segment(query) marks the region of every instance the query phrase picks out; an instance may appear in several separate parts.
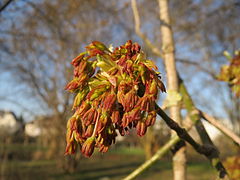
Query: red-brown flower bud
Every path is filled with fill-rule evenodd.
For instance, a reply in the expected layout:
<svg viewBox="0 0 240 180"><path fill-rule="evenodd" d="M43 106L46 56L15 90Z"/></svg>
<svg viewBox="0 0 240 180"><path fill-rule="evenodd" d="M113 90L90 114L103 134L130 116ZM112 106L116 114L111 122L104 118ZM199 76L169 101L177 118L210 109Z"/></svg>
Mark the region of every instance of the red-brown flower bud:
<svg viewBox="0 0 240 180"><path fill-rule="evenodd" d="M101 48L101 44L103 43L99 44L101 42L94 41L96 42L92 42L90 45L86 46L87 51L90 56L96 56L98 54L103 55L104 54L104 50Z"/></svg>
<svg viewBox="0 0 240 180"><path fill-rule="evenodd" d="M96 110L92 108L88 110L82 117L82 119L85 125L87 126L94 122L95 120L95 116Z"/></svg>
<svg viewBox="0 0 240 180"><path fill-rule="evenodd" d="M112 108L116 100L116 95L114 94L111 94L107 95L104 99L103 103L103 107L102 107L104 111L110 111Z"/></svg>
<svg viewBox="0 0 240 180"><path fill-rule="evenodd" d="M73 108L74 109L78 107L80 106L78 105L80 105L82 101L85 97L89 91L89 89L88 88L84 88L83 90L78 92L74 99ZM85 104L84 102L83 104Z"/></svg>
<svg viewBox="0 0 240 180"><path fill-rule="evenodd" d="M126 112L125 112L122 119L122 124L120 125L124 128L128 126L130 122L129 114Z"/></svg>
<svg viewBox="0 0 240 180"><path fill-rule="evenodd" d="M136 128L137 132L138 135L141 136L145 135L146 131L147 131L147 127L145 123L141 121L138 121Z"/></svg>
<svg viewBox="0 0 240 180"><path fill-rule="evenodd" d="M79 88L80 85L77 78L74 79L66 85L65 89L69 91L75 90Z"/></svg>
<svg viewBox="0 0 240 180"><path fill-rule="evenodd" d="M81 150L84 156L85 155L87 157L89 157L93 154L95 145L95 138L93 137L91 137L87 139L82 146L82 149Z"/></svg>
<svg viewBox="0 0 240 180"><path fill-rule="evenodd" d="M135 90L133 89L134 90L130 90L124 97L124 103L123 108L124 106L125 111L127 111L127 112L133 109L135 105L138 100L137 94Z"/></svg>
<svg viewBox="0 0 240 180"><path fill-rule="evenodd" d="M112 76L116 75L118 73L118 69L116 67L112 67L108 72L109 75Z"/></svg>
<svg viewBox="0 0 240 180"><path fill-rule="evenodd" d="M104 153L108 151L109 147L110 146L106 146L102 144L99 149L100 152Z"/></svg>
<svg viewBox="0 0 240 180"><path fill-rule="evenodd" d="M117 99L119 103L123 105L124 103L124 96L123 91L118 91L117 95Z"/></svg>
<svg viewBox="0 0 240 180"><path fill-rule="evenodd" d="M66 147L65 154L66 155L70 154L74 154L76 151L77 145L75 141L72 141L68 143Z"/></svg>
<svg viewBox="0 0 240 180"><path fill-rule="evenodd" d="M91 101L92 101L97 98L108 90L106 89L109 89L109 85L107 85L103 84L105 85L100 85L96 87L90 91L86 98L90 100Z"/></svg>
<svg viewBox="0 0 240 180"><path fill-rule="evenodd" d="M153 95L149 96L150 95L144 95L143 97L139 99L140 100L136 103L135 107L141 107L139 108L143 111L149 112L153 110L154 108L155 99Z"/></svg>
<svg viewBox="0 0 240 180"><path fill-rule="evenodd" d="M120 122L120 120L121 120L119 111L113 111L111 117L112 122L115 123Z"/></svg>
<svg viewBox="0 0 240 180"><path fill-rule="evenodd" d="M94 124L90 124L87 128L87 129L84 135L86 137L91 137L93 133L94 129Z"/></svg>
<svg viewBox="0 0 240 180"><path fill-rule="evenodd" d="M93 46L102 51L106 51L110 52L108 48L102 43L98 41L93 41L92 44Z"/></svg>
<svg viewBox="0 0 240 180"><path fill-rule="evenodd" d="M74 124L76 120L76 117L74 116L70 118L67 123L67 129L73 129Z"/></svg>
<svg viewBox="0 0 240 180"><path fill-rule="evenodd" d="M156 120L156 111L152 111L148 113L146 120L146 122L145 122L147 126L150 126L154 124Z"/></svg>
<svg viewBox="0 0 240 180"><path fill-rule="evenodd" d="M101 114L100 117L97 127L97 132L99 133L103 131L106 126L107 123L109 118L107 113L105 112Z"/></svg>
<svg viewBox="0 0 240 180"><path fill-rule="evenodd" d="M78 83L82 85L86 82L89 77L88 76L86 73L82 73L81 76L80 75L78 79L79 79ZM82 87L82 86L81 85L81 87Z"/></svg>
<svg viewBox="0 0 240 180"><path fill-rule="evenodd" d="M152 81L149 88L149 94L157 95L156 94L158 93L157 84L155 80L152 80Z"/></svg>
<svg viewBox="0 0 240 180"><path fill-rule="evenodd" d="M138 66L139 75L141 78L143 84L147 83L146 82L146 74L145 73L146 69L144 65L140 64Z"/></svg>
<svg viewBox="0 0 240 180"><path fill-rule="evenodd" d="M81 105L77 110L77 115L78 113L81 117L82 116L89 110L91 106L89 102L88 101L84 101Z"/></svg>
<svg viewBox="0 0 240 180"><path fill-rule="evenodd" d="M75 131L73 132L74 140L78 143L82 143L86 140L82 137L82 134L81 136L82 131Z"/></svg>
<svg viewBox="0 0 240 180"><path fill-rule="evenodd" d="M141 119L141 112L139 107L137 107L135 108L128 113L129 120L130 118L131 120L132 121L137 121Z"/></svg>
<svg viewBox="0 0 240 180"><path fill-rule="evenodd" d="M77 67L75 67L74 72L74 76L77 77L81 76L86 68L87 66L87 61L81 61Z"/></svg>
<svg viewBox="0 0 240 180"><path fill-rule="evenodd" d="M141 49L141 46L139 45L140 44L134 43L131 50L135 53L139 53Z"/></svg>
<svg viewBox="0 0 240 180"><path fill-rule="evenodd" d="M76 67L78 66L82 59L83 59L84 55L82 52L81 54L72 60L71 64Z"/></svg>

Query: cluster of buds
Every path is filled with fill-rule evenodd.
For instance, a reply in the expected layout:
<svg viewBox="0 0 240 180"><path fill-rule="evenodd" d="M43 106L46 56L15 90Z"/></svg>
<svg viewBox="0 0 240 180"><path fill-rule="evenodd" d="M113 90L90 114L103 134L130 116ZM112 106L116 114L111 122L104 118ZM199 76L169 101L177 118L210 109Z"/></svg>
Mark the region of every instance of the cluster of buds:
<svg viewBox="0 0 240 180"><path fill-rule="evenodd" d="M230 63L230 65L224 65L222 66L220 76L217 78L222 81L228 82L228 83L232 90L236 95L238 97L240 97L240 51L236 51L235 56L236 57L229 57Z"/></svg>
<svg viewBox="0 0 240 180"><path fill-rule="evenodd" d="M74 115L68 120L66 140L67 141L66 154L74 154L78 146L80 146L81 151L85 156L90 157L94 151L95 146L101 152L106 152L111 144L115 143L116 134L117 129L122 136L126 134L132 128L136 128L138 136L143 136L146 132L148 127L154 124L156 117L155 101L156 101L159 89L165 93L165 88L160 78L159 72L156 72L157 68L152 61L147 59L137 43L133 43L129 40L124 45L117 47L114 51L110 51L102 42L95 41L86 47L86 52L84 52L71 61L74 68L74 77L72 81L67 84L66 89L76 94L73 105Z"/></svg>

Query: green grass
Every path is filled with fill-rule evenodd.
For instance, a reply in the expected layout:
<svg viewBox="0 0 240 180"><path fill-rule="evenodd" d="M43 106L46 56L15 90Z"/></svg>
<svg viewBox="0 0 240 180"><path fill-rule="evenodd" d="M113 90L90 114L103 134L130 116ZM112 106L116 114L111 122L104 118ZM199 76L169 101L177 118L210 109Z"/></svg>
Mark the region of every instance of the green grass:
<svg viewBox="0 0 240 180"><path fill-rule="evenodd" d="M118 155L135 155L144 156L144 150L141 148L131 148L121 147L119 148L115 149L117 148L110 149L108 153Z"/></svg>
<svg viewBox="0 0 240 180"><path fill-rule="evenodd" d="M116 180L121 179L127 175L136 168L142 163L144 162L144 156L141 150L137 149L133 149L129 151L122 149L118 150L120 151L113 150L106 154L102 155L96 153L91 159L84 158L79 161L79 165L78 170L74 173L69 174L64 172L56 166L56 162L49 160L27 161L11 161L7 163L6 168L5 174L8 180L17 180L48 179L53 180L57 179L62 180L94 180L107 179ZM171 162L164 160L160 160L137 178L137 180L172 180ZM207 161L205 162L194 162L188 163L188 180L205 180L214 179L214 170Z"/></svg>

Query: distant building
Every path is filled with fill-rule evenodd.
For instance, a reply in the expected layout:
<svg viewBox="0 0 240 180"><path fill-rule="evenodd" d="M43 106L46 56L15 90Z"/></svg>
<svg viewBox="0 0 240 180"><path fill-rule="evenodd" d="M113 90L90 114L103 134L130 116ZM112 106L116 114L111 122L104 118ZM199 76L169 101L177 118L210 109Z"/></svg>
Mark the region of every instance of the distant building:
<svg viewBox="0 0 240 180"><path fill-rule="evenodd" d="M0 110L0 134L3 135L12 135L18 132L23 126L23 124L19 121L18 120L16 116L13 112L9 111L4 111Z"/></svg>
<svg viewBox="0 0 240 180"><path fill-rule="evenodd" d="M40 136L42 132L42 129L39 124L36 123L36 121L32 121L34 122L26 123L25 126L25 131L24 131L27 136L35 138L36 137Z"/></svg>
<svg viewBox="0 0 240 180"><path fill-rule="evenodd" d="M54 129L55 128L52 128L51 122L52 122L54 117L52 116L36 116L34 120L25 124L25 132L24 130L25 135L30 136L28 137L35 138L40 136L44 136L48 134L53 133Z"/></svg>

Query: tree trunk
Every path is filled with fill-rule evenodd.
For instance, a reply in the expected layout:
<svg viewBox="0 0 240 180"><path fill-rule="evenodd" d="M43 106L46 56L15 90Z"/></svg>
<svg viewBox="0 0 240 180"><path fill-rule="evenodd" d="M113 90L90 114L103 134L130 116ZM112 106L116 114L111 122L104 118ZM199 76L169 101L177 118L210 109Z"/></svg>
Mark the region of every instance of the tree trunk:
<svg viewBox="0 0 240 180"><path fill-rule="evenodd" d="M160 15L161 27L160 27L162 39L162 49L165 66L167 75L167 81L168 91L177 92L179 92L179 85L176 68L174 47L173 34L171 27L171 26L168 7L168 0L158 0L159 4ZM178 144L180 145L179 146L174 148L176 149L173 156L173 170L174 180L185 180L186 178L186 148L183 142ZM180 107L179 105L175 105L170 107L170 117L176 121L180 124L181 124L181 120Z"/></svg>
<svg viewBox="0 0 240 180"><path fill-rule="evenodd" d="M144 149L145 153L145 159L147 160L151 158L154 153L154 148L153 150L154 146L153 148L155 137L154 139L154 134L153 130L154 131L152 127L148 128L147 132L143 138L141 139L141 143Z"/></svg>

